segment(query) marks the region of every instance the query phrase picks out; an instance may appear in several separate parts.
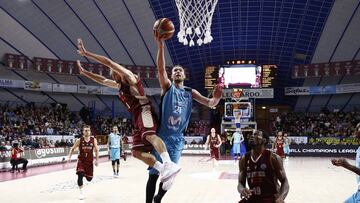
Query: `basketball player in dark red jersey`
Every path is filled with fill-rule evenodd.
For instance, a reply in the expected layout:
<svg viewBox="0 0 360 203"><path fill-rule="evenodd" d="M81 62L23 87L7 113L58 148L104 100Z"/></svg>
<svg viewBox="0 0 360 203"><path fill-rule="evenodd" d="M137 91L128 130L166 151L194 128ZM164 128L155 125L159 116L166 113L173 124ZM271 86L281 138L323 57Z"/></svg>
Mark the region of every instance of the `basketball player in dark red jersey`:
<svg viewBox="0 0 360 203"><path fill-rule="evenodd" d="M215 169L215 167L217 164L217 159L218 161L220 157L220 153L219 148L221 145L221 138L219 134L216 134L215 128L211 128L210 135L207 136L207 139L205 143L205 150L209 144L210 146L210 156L212 160L213 165L213 169Z"/></svg>
<svg viewBox="0 0 360 203"><path fill-rule="evenodd" d="M71 157L73 153L76 148L79 148L78 160L77 165L76 174L78 175L78 179L77 182L79 187L80 193L79 199L84 199L85 197L82 190L83 186L83 177L85 177L87 181L91 181L93 177L93 158L94 160L93 152L95 152L96 157L95 155L96 160L95 161L95 165L98 166L98 148L97 141L91 134L90 126L86 125L83 128L83 136L75 142L72 148L70 149L68 157L69 162L71 161Z"/></svg>
<svg viewBox="0 0 360 203"><path fill-rule="evenodd" d="M239 162L239 174L238 191L242 199L239 203L283 203L289 191L289 184L285 172L282 159L277 155L266 149L265 148L268 138L262 131L255 131L250 137L249 142L252 146L252 150L245 155ZM278 191L278 180L282 184ZM249 189L245 187L248 182Z"/></svg>
<svg viewBox="0 0 360 203"><path fill-rule="evenodd" d="M275 140L273 148L275 148L275 153L281 157L281 158L285 158L284 147L285 144L284 141L283 133L280 131L277 136Z"/></svg>
<svg viewBox="0 0 360 203"><path fill-rule="evenodd" d="M141 160L149 166L154 168L160 172L161 177L161 181L165 183L178 173L180 171L180 167L171 161L164 142L156 135L157 125L157 121L156 114L149 100L145 94L140 78L129 70L107 58L87 51L85 49L82 40L78 38L78 53L83 56L85 56L98 62L110 68L113 80L108 79L100 75L93 73L82 68L80 63L78 60L79 73L103 85L114 88L119 89L119 99L128 109L134 116L134 120L135 132L133 136L133 142L132 153L134 157ZM148 153L152 151L153 147L158 152L164 163L159 162L152 154Z"/></svg>

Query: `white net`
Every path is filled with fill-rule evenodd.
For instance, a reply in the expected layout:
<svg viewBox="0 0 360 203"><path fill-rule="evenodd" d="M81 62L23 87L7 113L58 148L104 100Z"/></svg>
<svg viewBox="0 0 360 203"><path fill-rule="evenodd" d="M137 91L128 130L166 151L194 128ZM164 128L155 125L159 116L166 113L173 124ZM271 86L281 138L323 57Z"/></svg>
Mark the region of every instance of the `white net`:
<svg viewBox="0 0 360 203"><path fill-rule="evenodd" d="M219 0L175 0L179 13L180 29L177 35L179 42L185 45L189 45L190 47L195 45L195 39L197 45L200 46L204 44L210 43L213 39L211 35L211 27L213 14L216 6Z"/></svg>

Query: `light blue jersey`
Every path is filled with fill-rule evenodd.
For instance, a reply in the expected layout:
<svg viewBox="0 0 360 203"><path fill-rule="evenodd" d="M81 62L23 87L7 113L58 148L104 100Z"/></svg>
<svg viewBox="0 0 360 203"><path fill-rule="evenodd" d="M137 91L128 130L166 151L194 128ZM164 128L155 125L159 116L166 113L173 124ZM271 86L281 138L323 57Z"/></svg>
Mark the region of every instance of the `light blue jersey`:
<svg viewBox="0 0 360 203"><path fill-rule="evenodd" d="M234 132L233 134L234 138L234 141L232 142L237 143L241 143L243 140L244 139L242 134L238 132Z"/></svg>
<svg viewBox="0 0 360 203"><path fill-rule="evenodd" d="M161 105L160 120L160 124L158 130L158 134L164 141L168 149L173 150L182 150L184 146L184 140L183 136L186 129L187 129L191 114L192 108L192 93L191 88L186 87L180 88L176 88L176 86L172 84L165 94L163 95Z"/></svg>
<svg viewBox="0 0 360 203"><path fill-rule="evenodd" d="M111 133L109 134L109 138L108 138L110 142L110 148L120 148L121 136L119 134Z"/></svg>

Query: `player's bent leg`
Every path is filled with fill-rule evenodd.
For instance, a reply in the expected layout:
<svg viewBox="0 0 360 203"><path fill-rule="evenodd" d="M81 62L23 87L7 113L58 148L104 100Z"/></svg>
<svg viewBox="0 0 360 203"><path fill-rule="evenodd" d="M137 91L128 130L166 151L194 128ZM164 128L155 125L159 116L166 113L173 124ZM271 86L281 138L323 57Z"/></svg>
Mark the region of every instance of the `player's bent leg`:
<svg viewBox="0 0 360 203"><path fill-rule="evenodd" d="M153 167L155 165L156 161L155 157L152 155L148 153L143 152L136 150L132 150L132 153L134 157L142 161L149 166Z"/></svg>
<svg viewBox="0 0 360 203"><path fill-rule="evenodd" d="M162 152L167 152L166 146L165 145L161 138L160 139L157 135L153 134L154 135L149 135L145 137L146 140L152 144L156 151L160 154L164 153Z"/></svg>

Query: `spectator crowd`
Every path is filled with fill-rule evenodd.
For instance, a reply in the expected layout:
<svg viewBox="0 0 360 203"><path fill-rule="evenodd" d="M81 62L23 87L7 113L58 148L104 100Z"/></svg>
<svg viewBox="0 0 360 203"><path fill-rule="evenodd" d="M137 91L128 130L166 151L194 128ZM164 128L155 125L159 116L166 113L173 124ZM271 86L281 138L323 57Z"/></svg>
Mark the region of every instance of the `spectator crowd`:
<svg viewBox="0 0 360 203"><path fill-rule="evenodd" d="M356 126L360 121L360 113L356 111L352 112L329 112L313 113L293 112L285 114L278 116L274 122L273 128L273 132L278 131L282 131L287 132L289 136L300 136L323 137L352 137L354 134Z"/></svg>

